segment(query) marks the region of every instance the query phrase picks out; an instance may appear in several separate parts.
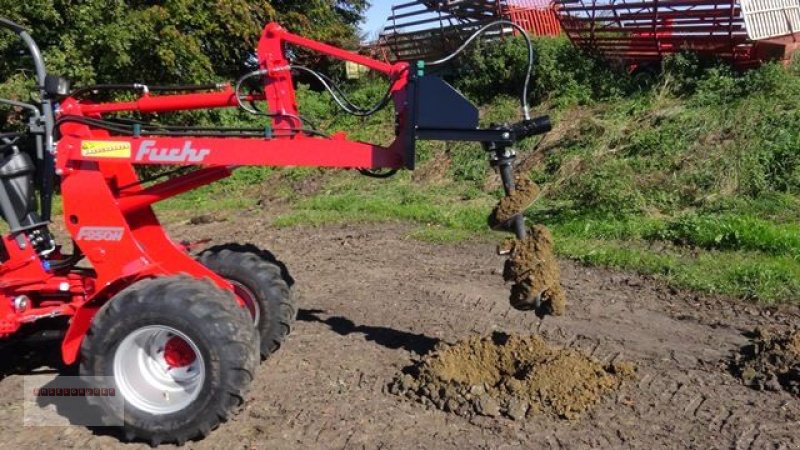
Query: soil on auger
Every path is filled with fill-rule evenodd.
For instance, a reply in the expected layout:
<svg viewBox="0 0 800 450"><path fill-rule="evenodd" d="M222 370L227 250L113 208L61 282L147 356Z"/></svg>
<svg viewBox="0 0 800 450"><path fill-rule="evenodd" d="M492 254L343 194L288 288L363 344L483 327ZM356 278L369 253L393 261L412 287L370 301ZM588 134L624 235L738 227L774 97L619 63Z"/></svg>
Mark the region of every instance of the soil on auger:
<svg viewBox="0 0 800 450"><path fill-rule="evenodd" d="M736 354L731 364L732 371L741 378L744 384L758 390L785 391L795 395L800 395L800 329L780 329L758 328L754 331L751 343L741 348L740 352Z"/></svg>
<svg viewBox="0 0 800 450"><path fill-rule="evenodd" d="M533 415L545 414L565 419L574 420L621 386L624 381L635 377L635 367L629 363L621 362L604 366L576 349L551 346L540 335L522 336L497 333L488 337L474 337L460 341L453 345L443 345L395 378L388 388L390 392L419 402L426 406L469 417L476 414L493 417L501 415L518 421Z"/></svg>
<svg viewBox="0 0 800 450"><path fill-rule="evenodd" d="M524 240L508 239L501 246L501 250L510 252L510 256L505 265L503 274L505 282L513 282L510 297L511 305L517 309L524 310L534 308L533 300L539 296L542 307L546 312L556 315L564 315L566 310L566 296L560 281L560 270L558 261L555 255L552 236L549 230L544 225L535 225L528 230L527 236Z"/></svg>
<svg viewBox="0 0 800 450"><path fill-rule="evenodd" d="M512 306L519 310L537 310L537 312L564 315L566 308L566 297L560 282L560 269L554 252L552 236L544 225L535 225L529 230L525 239L507 239L499 247L500 253L510 255L504 266L503 278L512 284L509 300ZM531 180L523 176L519 176L515 178L515 189L511 194L502 198L495 207L488 218L489 226L493 229L508 229L509 223L516 215L521 214L537 200L541 192L539 186Z"/></svg>
<svg viewBox="0 0 800 450"><path fill-rule="evenodd" d="M515 179L515 190L508 196L503 197L494 208L488 220L489 226L493 229L502 228L514 216L523 212L531 206L537 199L541 191L538 185L529 179L520 176Z"/></svg>

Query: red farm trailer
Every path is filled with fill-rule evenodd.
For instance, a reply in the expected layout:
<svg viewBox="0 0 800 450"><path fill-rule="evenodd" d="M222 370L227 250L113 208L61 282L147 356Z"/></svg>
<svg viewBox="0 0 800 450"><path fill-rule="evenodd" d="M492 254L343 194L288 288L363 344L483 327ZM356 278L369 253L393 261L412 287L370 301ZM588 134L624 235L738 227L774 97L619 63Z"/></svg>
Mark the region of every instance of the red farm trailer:
<svg viewBox="0 0 800 450"><path fill-rule="evenodd" d="M606 58L620 62L633 70L658 64L664 56L685 51L718 56L741 68L753 66L768 60L789 60L797 45L800 28L800 3L783 0L555 0L554 7L563 29L575 45L594 51Z"/></svg>
<svg viewBox="0 0 800 450"><path fill-rule="evenodd" d="M462 43L469 35L487 24L500 19L506 20L524 29L532 36L560 35L561 27L549 0L417 0L397 3L392 8L392 12L377 42L373 47L382 59L394 61L409 61L437 58L452 51ZM495 38L519 32L510 25L491 30L488 35Z"/></svg>

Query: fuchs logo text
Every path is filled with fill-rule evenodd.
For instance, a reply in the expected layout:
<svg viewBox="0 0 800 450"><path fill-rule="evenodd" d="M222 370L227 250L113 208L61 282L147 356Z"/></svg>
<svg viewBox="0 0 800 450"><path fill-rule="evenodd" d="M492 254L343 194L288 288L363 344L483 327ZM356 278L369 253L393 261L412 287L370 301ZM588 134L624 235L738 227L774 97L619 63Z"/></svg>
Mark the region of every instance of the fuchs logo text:
<svg viewBox="0 0 800 450"><path fill-rule="evenodd" d="M77 240L88 241L121 241L124 234L124 229L120 227L85 226L80 228L77 236Z"/></svg>
<svg viewBox="0 0 800 450"><path fill-rule="evenodd" d="M150 140L146 140L141 143L136 155L136 161L160 162L178 163L183 162L203 162L210 153L210 149L200 149L192 148L192 141L185 141L181 148L160 148L156 147L156 141Z"/></svg>

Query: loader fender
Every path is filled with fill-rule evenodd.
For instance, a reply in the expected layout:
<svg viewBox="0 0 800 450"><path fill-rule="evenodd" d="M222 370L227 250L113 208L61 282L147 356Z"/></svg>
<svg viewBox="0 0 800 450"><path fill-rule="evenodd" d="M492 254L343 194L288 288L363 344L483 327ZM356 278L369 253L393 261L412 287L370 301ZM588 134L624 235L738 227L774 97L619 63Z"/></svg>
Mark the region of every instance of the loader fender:
<svg viewBox="0 0 800 450"><path fill-rule="evenodd" d="M84 337L91 325L93 319L97 312L118 292L135 282L145 278L150 278L150 276L140 276L136 277L131 277L121 278L111 283L96 293L85 303L79 307L70 322L67 330L62 342L62 359L65 364L72 365L77 361L81 345Z"/></svg>
<svg viewBox="0 0 800 450"><path fill-rule="evenodd" d="M71 365L77 362L82 342L91 325L93 318L100 309L118 293L129 286L144 279L162 275L167 275L156 271L154 267L134 276L120 278L109 284L104 288L93 295L92 298L78 308L70 323L62 343L62 359L65 364ZM232 289L228 282L220 278L222 288ZM239 305L245 307L244 302L239 297L234 297ZM218 277L212 271L210 277ZM217 279L211 278L216 283Z"/></svg>
<svg viewBox="0 0 800 450"><path fill-rule="evenodd" d="M64 364L71 365L76 362L83 339L91 324L93 318L99 309L103 306L104 302L95 302L92 304L86 304L80 307L70 322L69 327L62 342L62 357Z"/></svg>

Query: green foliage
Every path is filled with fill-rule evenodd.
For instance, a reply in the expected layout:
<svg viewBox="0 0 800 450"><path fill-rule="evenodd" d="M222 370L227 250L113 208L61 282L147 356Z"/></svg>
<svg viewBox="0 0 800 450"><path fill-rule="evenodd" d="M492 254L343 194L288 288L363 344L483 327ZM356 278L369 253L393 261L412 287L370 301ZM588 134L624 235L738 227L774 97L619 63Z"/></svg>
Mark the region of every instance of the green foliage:
<svg viewBox="0 0 800 450"><path fill-rule="evenodd" d="M749 250L778 255L792 255L800 260L800 227L797 223L789 224L775 224L756 217L745 215L703 215L689 214L667 224L664 229L650 235L650 237L671 241L681 246L698 246L706 249L725 250Z"/></svg>
<svg viewBox="0 0 800 450"><path fill-rule="evenodd" d="M791 257L781 256L777 257L742 251L693 253L679 249L666 252L658 252L641 243L627 241L585 240L556 232L556 245L560 253L588 264L605 266L653 275L676 286L717 294L727 295L770 303L779 302L796 302L800 286L800 263Z"/></svg>
<svg viewBox="0 0 800 450"><path fill-rule="evenodd" d="M721 67L713 67L701 72L687 91L687 82L675 83L680 77L667 71L659 84L647 91L585 109L564 111L555 121L566 123L556 147L534 174L538 181L555 185L547 195L551 203L578 215L657 213L668 215L697 208L711 210L734 199L755 200L778 193L797 195L800 191L800 115L795 106L800 100L800 78L776 65L767 65L739 75Z"/></svg>
<svg viewBox="0 0 800 450"><path fill-rule="evenodd" d="M297 211L277 220L278 226L287 226L306 223L334 222L336 218L347 220L354 218L364 221L397 220L407 220L429 225L477 233L485 231L486 225L486 212L492 200L486 196L470 200L452 202L453 191L449 188L432 188L423 190L405 180L399 180L390 184L381 181L349 183L329 191L322 195L299 201Z"/></svg>
<svg viewBox="0 0 800 450"><path fill-rule="evenodd" d="M632 80L626 73L612 69L604 62L576 48L564 37L543 37L534 40L535 63L530 88L530 96L535 102L552 101L557 104L586 104L628 93L633 90ZM485 102L501 94L519 97L527 68L528 52L524 40L520 37L484 44L478 44L463 57L454 76L456 86L475 99Z"/></svg>
<svg viewBox="0 0 800 450"><path fill-rule="evenodd" d="M0 0L2 15L28 27L45 55L49 71L71 78L77 86L97 83L144 82L151 84L171 84L230 80L244 72L253 61L252 56L264 25L276 19L289 29L313 38L352 48L358 43L357 25L369 3L365 0L315 0L303 2L272 0L171 0L160 2L125 0L65 2L58 0ZM11 78L21 70L30 70L30 61L19 56L21 44L15 35L2 30L0 34L0 81ZM16 98L24 98L28 95L27 91L14 89ZM0 85L0 90L9 90L13 85L7 83Z"/></svg>
<svg viewBox="0 0 800 450"><path fill-rule="evenodd" d="M671 93L679 97L692 97L696 103L711 105L734 102L753 93L766 94L788 89L796 90L799 86L793 73L777 63L767 64L757 69L744 72L737 72L729 65L719 60L690 53L681 53L667 56L664 61L662 79Z"/></svg>

